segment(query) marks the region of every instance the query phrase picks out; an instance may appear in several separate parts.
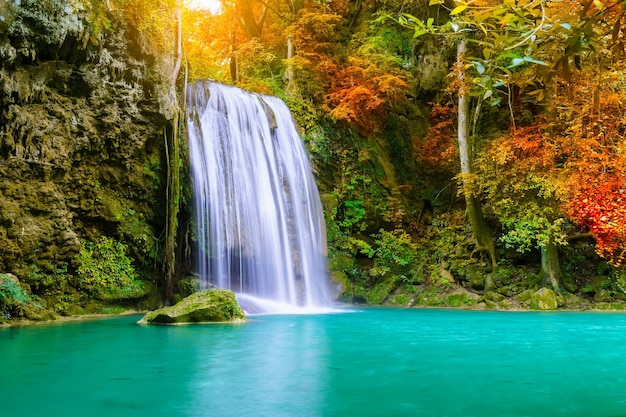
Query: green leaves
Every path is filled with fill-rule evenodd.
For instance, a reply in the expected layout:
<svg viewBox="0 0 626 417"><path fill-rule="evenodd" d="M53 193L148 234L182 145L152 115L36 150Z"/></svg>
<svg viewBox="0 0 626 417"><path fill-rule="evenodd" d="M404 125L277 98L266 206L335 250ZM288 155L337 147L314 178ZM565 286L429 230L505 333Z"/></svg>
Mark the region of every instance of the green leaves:
<svg viewBox="0 0 626 417"><path fill-rule="evenodd" d="M480 75L482 75L485 71L485 67L481 62L477 61L472 61L471 63L475 68Z"/></svg>
<svg viewBox="0 0 626 417"><path fill-rule="evenodd" d="M147 285L139 280L130 259L126 254L126 246L122 243L107 237L102 237L96 242L82 241L82 247L76 259L78 265L77 272L80 287L99 299L106 300L137 298L147 293Z"/></svg>
<svg viewBox="0 0 626 417"><path fill-rule="evenodd" d="M526 63L531 63L544 66L548 66L548 63L545 62L540 60L533 59L533 58L529 56L525 56L523 57L515 57L511 59L511 64L506 68L513 68L517 67Z"/></svg>
<svg viewBox="0 0 626 417"><path fill-rule="evenodd" d="M434 18L428 18L426 22L409 14L403 13L398 16L397 20L399 24L405 27L414 29L413 37L416 38L423 35L427 33L434 33L437 29L434 25Z"/></svg>
<svg viewBox="0 0 626 417"><path fill-rule="evenodd" d="M10 319L12 315L19 314L21 307L31 301L29 294L24 291L13 279L6 275L0 274L0 323L4 319Z"/></svg>

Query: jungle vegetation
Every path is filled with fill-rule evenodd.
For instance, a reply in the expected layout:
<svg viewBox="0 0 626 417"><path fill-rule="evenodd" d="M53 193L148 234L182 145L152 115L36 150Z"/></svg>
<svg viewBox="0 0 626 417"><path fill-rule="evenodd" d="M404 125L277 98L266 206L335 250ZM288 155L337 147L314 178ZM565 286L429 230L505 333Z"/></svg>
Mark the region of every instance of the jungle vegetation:
<svg viewBox="0 0 626 417"><path fill-rule="evenodd" d="M85 45L98 43L99 34L115 30L112 16L120 16L151 40L151 48L175 61L171 88L182 103L185 82L206 78L282 98L293 112L311 156L325 208L331 276L338 287L337 295L345 301L378 304L525 308L538 304L531 299L542 288L549 289L559 306L587 309L591 303L602 308L624 308L626 277L626 4L603 0L237 0L212 3L212 10L179 0L76 0L88 12L89 30L85 35ZM170 199L176 203L171 209L181 222L184 212L184 190ZM175 268L168 266L164 285L172 290ZM18 291L7 278L0 295ZM179 188L178 173L165 182ZM179 142L168 142L171 152L178 152ZM185 168L174 164L166 169L178 172ZM91 289L95 283L84 277L82 283ZM170 235L168 246L171 253L176 242Z"/></svg>

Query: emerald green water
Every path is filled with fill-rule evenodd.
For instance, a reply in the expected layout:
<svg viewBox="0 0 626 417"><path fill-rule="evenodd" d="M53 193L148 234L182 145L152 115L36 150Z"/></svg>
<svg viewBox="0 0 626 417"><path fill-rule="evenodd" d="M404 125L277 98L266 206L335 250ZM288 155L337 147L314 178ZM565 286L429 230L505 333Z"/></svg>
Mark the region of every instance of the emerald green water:
<svg viewBox="0 0 626 417"><path fill-rule="evenodd" d="M245 325L136 326L137 316L96 321L0 330L0 416L192 416L431 416L435 417L546 416L626 416L626 315L582 313L518 313L401 309L365 309L347 313L316 315L255 316Z"/></svg>

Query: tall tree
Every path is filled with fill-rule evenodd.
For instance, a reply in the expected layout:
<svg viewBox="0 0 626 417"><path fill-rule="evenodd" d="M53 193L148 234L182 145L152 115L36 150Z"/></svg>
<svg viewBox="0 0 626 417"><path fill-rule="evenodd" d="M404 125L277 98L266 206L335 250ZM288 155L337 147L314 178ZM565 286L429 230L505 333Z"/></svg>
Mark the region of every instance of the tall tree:
<svg viewBox="0 0 626 417"><path fill-rule="evenodd" d="M496 267L497 263L493 233L485 220L480 202L478 198L476 188L472 186L472 167L470 121L470 101L466 87L465 57L466 53L466 39L461 39L458 43L456 69L459 84L457 118L458 126L457 133L459 154L461 169L461 179L467 212L478 251L485 251L489 254L492 265Z"/></svg>

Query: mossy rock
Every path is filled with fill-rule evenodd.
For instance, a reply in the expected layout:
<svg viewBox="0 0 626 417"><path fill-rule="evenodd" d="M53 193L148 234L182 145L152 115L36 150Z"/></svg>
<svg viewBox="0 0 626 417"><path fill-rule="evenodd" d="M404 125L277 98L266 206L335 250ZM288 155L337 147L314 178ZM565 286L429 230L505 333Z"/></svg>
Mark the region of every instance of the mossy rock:
<svg viewBox="0 0 626 417"><path fill-rule="evenodd" d="M618 302L599 302L593 304L592 307L593 310L612 311L622 311L626 309L626 305L623 304Z"/></svg>
<svg viewBox="0 0 626 417"><path fill-rule="evenodd" d="M485 292L484 297L485 300L489 300L497 303L507 298L503 295L499 293L492 291L487 291L489 292Z"/></svg>
<svg viewBox="0 0 626 417"><path fill-rule="evenodd" d="M529 289L522 292L516 296L515 297L518 301L523 303L526 302L530 301L533 295L533 290Z"/></svg>
<svg viewBox="0 0 626 417"><path fill-rule="evenodd" d="M551 289L547 288L541 288L531 295L530 304L531 309L536 310L555 310L558 306L558 300L556 294Z"/></svg>
<svg viewBox="0 0 626 417"><path fill-rule="evenodd" d="M480 295L473 292L469 291L465 288L459 285L455 290L450 293L446 294L446 305L450 307L461 307L466 308L475 305L481 299Z"/></svg>
<svg viewBox="0 0 626 417"><path fill-rule="evenodd" d="M47 309L40 304L35 302L32 302L22 306L22 317L30 320L39 321L43 321L54 320L58 317L53 312Z"/></svg>
<svg viewBox="0 0 626 417"><path fill-rule="evenodd" d="M329 266L330 271L349 271L355 267L355 262L354 258L349 255L345 253L339 252L328 258Z"/></svg>
<svg viewBox="0 0 626 417"><path fill-rule="evenodd" d="M187 297L192 294L200 290L201 288L201 280L197 277L188 277L182 279L176 284L178 289L178 294L183 298Z"/></svg>
<svg viewBox="0 0 626 417"><path fill-rule="evenodd" d="M346 273L341 271L330 271L330 280L332 284L331 289L333 298L337 299L341 297L345 294L347 290L350 286L350 281Z"/></svg>
<svg viewBox="0 0 626 417"><path fill-rule="evenodd" d="M477 289L483 289L485 285L485 276L484 269L476 265L468 265L464 270L465 278L470 284L472 288Z"/></svg>
<svg viewBox="0 0 626 417"><path fill-rule="evenodd" d="M507 310L513 309L518 307L518 305L513 298L505 298L498 302L500 308Z"/></svg>
<svg viewBox="0 0 626 417"><path fill-rule="evenodd" d="M411 301L411 296L408 294L398 293L400 294L394 294L388 297L386 304L398 306L403 306L410 305Z"/></svg>
<svg viewBox="0 0 626 417"><path fill-rule="evenodd" d="M614 297L610 291L606 289L602 288L601 288L595 293L594 297L594 301L597 303L609 303L613 301Z"/></svg>
<svg viewBox="0 0 626 417"><path fill-rule="evenodd" d="M466 307L475 304L474 300L468 296L464 294L451 294L453 295L448 295L446 300L446 304L451 307Z"/></svg>
<svg viewBox="0 0 626 417"><path fill-rule="evenodd" d="M238 323L246 320L245 314L239 305L233 293L228 290L210 289L194 293L173 306L164 308L147 313L138 323L169 324L216 322Z"/></svg>
<svg viewBox="0 0 626 417"><path fill-rule="evenodd" d="M413 300L414 304L418 305L434 307L442 307L446 305L446 297L445 295L435 291L428 291L428 290L418 294Z"/></svg>
<svg viewBox="0 0 626 417"><path fill-rule="evenodd" d="M373 288L368 291L366 300L369 305L375 305L382 304L392 291L394 286L393 282L389 281L385 281L377 284Z"/></svg>

